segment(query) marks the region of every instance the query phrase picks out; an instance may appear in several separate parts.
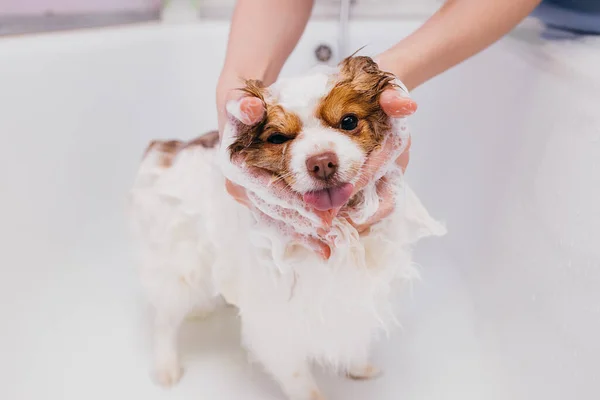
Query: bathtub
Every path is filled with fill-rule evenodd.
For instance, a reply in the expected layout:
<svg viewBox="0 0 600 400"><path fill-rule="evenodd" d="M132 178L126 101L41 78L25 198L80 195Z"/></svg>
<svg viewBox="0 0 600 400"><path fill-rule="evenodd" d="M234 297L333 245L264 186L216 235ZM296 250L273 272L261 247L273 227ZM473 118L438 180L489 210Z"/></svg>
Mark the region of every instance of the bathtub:
<svg viewBox="0 0 600 400"><path fill-rule="evenodd" d="M330 399L591 400L600 398L600 75L599 41L590 39L554 42L540 39L542 27L528 22L495 46L413 92L421 107L412 120L414 145L407 177L433 215L445 221L450 231L446 238L424 241L416 250L422 276L401 306L401 328L375 347L374 361L386 371L382 378L369 382L351 382L325 374L318 377ZM180 384L168 392L153 385L149 378L149 316L138 286L125 228L125 198L144 147L151 138L190 138L215 127L214 90L224 53L228 28L225 23L203 23L187 25L145 25L123 28L3 39L0 43L0 133L2 137L0 231L0 314L2 318L0 349L0 398L9 400L134 399L281 399L279 390L259 367L248 364L239 343L238 323L232 315L217 315L206 321L187 323L181 339L186 374ZM412 31L420 21L363 21L350 24L348 46L373 54ZM325 21L312 23L286 66L284 75L303 71L315 64L314 49L321 43L335 48L337 27Z"/></svg>

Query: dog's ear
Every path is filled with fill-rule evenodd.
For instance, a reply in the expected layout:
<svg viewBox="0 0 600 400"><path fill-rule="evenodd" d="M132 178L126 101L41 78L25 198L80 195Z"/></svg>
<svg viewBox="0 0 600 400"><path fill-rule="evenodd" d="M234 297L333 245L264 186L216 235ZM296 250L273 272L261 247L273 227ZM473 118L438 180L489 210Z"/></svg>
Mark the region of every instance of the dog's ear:
<svg viewBox="0 0 600 400"><path fill-rule="evenodd" d="M392 74L384 71L379 68L376 62L369 57L359 56L351 56L340 62L340 79L344 81L356 91L372 101L377 101L387 116L395 118L405 117L414 113L417 108L417 104L411 100L407 88Z"/></svg>
<svg viewBox="0 0 600 400"><path fill-rule="evenodd" d="M381 70L372 58L365 56L353 56L344 59L339 65L340 73L340 80L344 81L351 82L354 89L377 99L386 89L399 88L395 82L396 78L393 74Z"/></svg>
<svg viewBox="0 0 600 400"><path fill-rule="evenodd" d="M344 115L351 111L360 119L365 121L368 128L364 130L365 135L361 136L365 140L361 142L369 152L382 141L386 133L390 132L392 125L390 118L383 109L379 101L381 96L387 89L395 87L395 76L379 69L378 65L370 57L360 56L350 56L339 64L337 76L331 89L325 97L321 100L317 114L331 126L336 126ZM358 140L355 135L354 140Z"/></svg>
<svg viewBox="0 0 600 400"><path fill-rule="evenodd" d="M244 87L239 89L243 94L241 98L229 101L226 106L227 112L230 117L230 122L234 131L234 141L229 147L230 154L233 156L249 146L256 140L265 121L266 117L265 89L261 81L253 80L247 80Z"/></svg>

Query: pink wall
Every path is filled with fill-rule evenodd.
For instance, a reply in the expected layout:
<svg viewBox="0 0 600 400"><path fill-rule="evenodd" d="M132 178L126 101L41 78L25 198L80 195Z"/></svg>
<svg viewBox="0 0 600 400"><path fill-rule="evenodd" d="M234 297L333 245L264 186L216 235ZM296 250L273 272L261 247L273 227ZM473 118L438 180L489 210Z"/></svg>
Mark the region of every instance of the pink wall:
<svg viewBox="0 0 600 400"><path fill-rule="evenodd" d="M161 0L0 0L0 15L28 15L43 14L47 12L51 12L59 14L83 13L106 12L128 10L149 10L159 8L162 2Z"/></svg>

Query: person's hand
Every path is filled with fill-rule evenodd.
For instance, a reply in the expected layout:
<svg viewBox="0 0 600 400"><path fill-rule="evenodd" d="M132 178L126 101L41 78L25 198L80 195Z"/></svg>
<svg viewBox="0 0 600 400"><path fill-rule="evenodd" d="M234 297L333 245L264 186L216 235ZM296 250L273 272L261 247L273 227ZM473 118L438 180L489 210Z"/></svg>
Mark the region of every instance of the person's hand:
<svg viewBox="0 0 600 400"><path fill-rule="evenodd" d="M410 147L411 143L410 136L404 144L399 137L391 136L386 139L382 146L371 154L364 167L360 178L355 188L355 192L362 190L368 183L375 179L381 168L391 159L396 156L396 163L401 169L403 173L406 170L410 156ZM374 224L389 216L394 209L395 205L395 198L384 176L378 180L376 187L380 200L379 208L368 220L360 224L355 223L351 218L347 217L348 221L356 228L359 233L365 232ZM402 118L412 115L417 109L417 105L414 101L397 89L387 89L380 97L380 104L385 113L392 118ZM399 151L404 145L404 148L401 153L397 155Z"/></svg>
<svg viewBox="0 0 600 400"><path fill-rule="evenodd" d="M292 236L295 241L303 243L314 250L324 259L328 259L331 254L330 244L325 238L334 216L331 212L324 212L307 208L300 195L289 189L285 183L280 180L275 180L269 172L261 169L242 166L242 160L231 160L245 171L247 175L251 176L259 183L279 198L295 208L286 208L267 204L257 196L229 180L226 180L226 190L237 202L247 207L264 223L273 225L283 233ZM264 106L258 98L246 97L241 100L240 106L241 122L250 127L262 121L265 111ZM217 99L219 118L219 130L221 137L228 117L226 109L227 102L240 99L243 93L232 87L221 87L222 91L217 93ZM314 231L315 226L318 237L301 231ZM299 208L303 213L298 212Z"/></svg>
<svg viewBox="0 0 600 400"><path fill-rule="evenodd" d="M331 245L325 237L333 218L333 214L315 212L316 221L306 217L294 209L270 205L250 191L226 179L226 190L237 202L249 208L261 222L275 227L284 234L293 237L295 241L303 243L312 249L324 259L329 259L331 252ZM280 181L273 182L269 174L257 168L247 168L246 172L280 198L284 197L289 202L297 204L303 200ZM308 231L315 225L321 227L317 229L317 236L307 233L300 233L298 227L303 227Z"/></svg>

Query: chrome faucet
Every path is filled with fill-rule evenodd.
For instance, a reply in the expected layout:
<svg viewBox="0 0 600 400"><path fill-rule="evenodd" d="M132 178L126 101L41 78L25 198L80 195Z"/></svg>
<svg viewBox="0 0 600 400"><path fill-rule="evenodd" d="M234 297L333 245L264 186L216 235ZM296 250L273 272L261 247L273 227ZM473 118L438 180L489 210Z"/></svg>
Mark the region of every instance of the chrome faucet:
<svg viewBox="0 0 600 400"><path fill-rule="evenodd" d="M326 43L320 44L315 50L315 56L318 61L322 63L337 63L339 62L349 55L348 49L349 45L349 24L351 7L356 3L356 0L332 0L330 1L339 3L339 16L337 37L338 41L337 46L333 46Z"/></svg>
<svg viewBox="0 0 600 400"><path fill-rule="evenodd" d="M355 3L355 0L340 0L340 8L338 30L338 46L337 57L339 62L348 55L348 41L349 33L348 28L349 24L350 14L351 5Z"/></svg>

